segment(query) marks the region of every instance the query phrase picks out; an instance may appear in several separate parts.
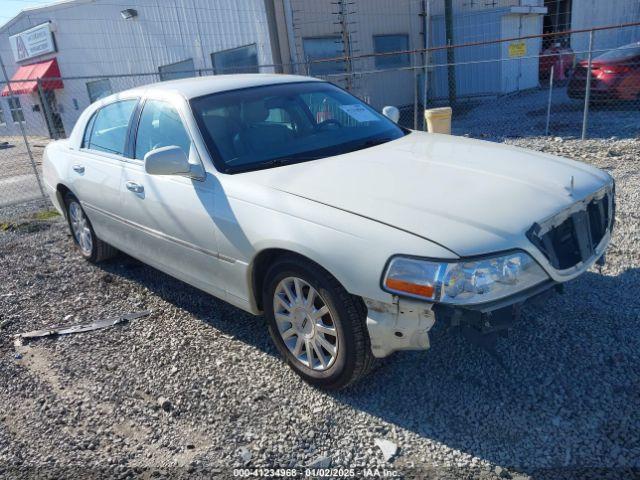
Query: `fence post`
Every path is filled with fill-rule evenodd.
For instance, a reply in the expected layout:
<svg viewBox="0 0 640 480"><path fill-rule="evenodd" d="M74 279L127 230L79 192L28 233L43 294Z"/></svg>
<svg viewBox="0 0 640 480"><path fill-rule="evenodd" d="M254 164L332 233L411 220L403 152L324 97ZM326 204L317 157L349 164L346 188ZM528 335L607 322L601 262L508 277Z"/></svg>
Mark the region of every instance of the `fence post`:
<svg viewBox="0 0 640 480"><path fill-rule="evenodd" d="M423 45L424 49L423 58L423 71L422 106L423 112L427 109L428 95L428 74L429 76L428 68L430 51L431 21L431 0L422 0L422 10L421 14L423 18L422 26L423 34ZM423 127L423 131L427 131L427 126L423 113L422 117Z"/></svg>
<svg viewBox="0 0 640 480"><path fill-rule="evenodd" d="M48 129L50 133L52 139L57 140L58 136L56 126L54 123L53 117L50 111L48 102L44 94L44 90L42 87L41 79L39 77L37 80L37 87L40 99L45 116L46 122L48 125Z"/></svg>
<svg viewBox="0 0 640 480"><path fill-rule="evenodd" d="M592 74L592 58L593 50L594 30L590 30L589 42L588 63L586 85L585 100L583 118L583 124L581 140L585 140L587 135L588 122L590 101L591 92Z"/></svg>
<svg viewBox="0 0 640 480"><path fill-rule="evenodd" d="M38 186L42 196L46 198L46 196L33 156L26 134L24 127L24 122L19 121L18 123L29 158ZM14 98L14 94L12 89L11 84L7 75L4 63L0 55L0 68L6 83L10 98Z"/></svg>
<svg viewBox="0 0 640 480"><path fill-rule="evenodd" d="M548 101L547 114L545 132L545 136L549 135L550 120L552 101L553 84L554 76L554 71L556 65L552 64L550 73L549 90Z"/></svg>
<svg viewBox="0 0 640 480"><path fill-rule="evenodd" d="M413 74L414 88L414 99L413 103L414 109L414 130L418 130L418 126L419 104L418 105L419 98L419 79L418 68L416 60L417 58L417 54L413 54L414 64Z"/></svg>

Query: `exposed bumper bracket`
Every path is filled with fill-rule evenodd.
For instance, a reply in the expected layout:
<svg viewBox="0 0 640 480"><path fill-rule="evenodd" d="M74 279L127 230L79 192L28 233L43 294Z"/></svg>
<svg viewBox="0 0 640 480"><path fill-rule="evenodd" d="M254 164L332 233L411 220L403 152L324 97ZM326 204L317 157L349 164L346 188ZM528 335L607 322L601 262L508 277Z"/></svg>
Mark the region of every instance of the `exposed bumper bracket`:
<svg viewBox="0 0 640 480"><path fill-rule="evenodd" d="M428 332L435 323L435 316L431 304L407 299L399 299L394 303L390 304L368 299L363 299L368 309L367 324L373 356L380 358L385 357L398 350L426 350L430 347Z"/></svg>

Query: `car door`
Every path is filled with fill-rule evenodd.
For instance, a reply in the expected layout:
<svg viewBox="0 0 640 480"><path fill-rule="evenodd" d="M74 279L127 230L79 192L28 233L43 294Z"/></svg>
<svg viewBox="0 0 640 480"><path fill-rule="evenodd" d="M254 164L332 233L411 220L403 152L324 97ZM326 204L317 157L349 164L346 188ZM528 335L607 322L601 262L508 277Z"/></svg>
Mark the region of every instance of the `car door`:
<svg viewBox="0 0 640 480"><path fill-rule="evenodd" d="M177 146L183 149L192 163L200 162L200 158L177 108L166 100L147 99L143 106L139 117L132 158L124 164L121 188L122 204L131 224L123 240L130 252L150 264L178 278L220 297L224 297L224 290L220 285L216 228L213 218L214 206L214 195L217 183L215 175L207 174L200 180L178 175L151 175L146 173L144 166L144 155L150 151L164 146Z"/></svg>
<svg viewBox="0 0 640 480"><path fill-rule="evenodd" d="M133 98L114 102L106 105L97 110L90 119L85 130L81 148L71 153L70 188L80 201L99 238L117 247L125 226L120 219L122 215L120 190L124 156L131 120L139 99Z"/></svg>

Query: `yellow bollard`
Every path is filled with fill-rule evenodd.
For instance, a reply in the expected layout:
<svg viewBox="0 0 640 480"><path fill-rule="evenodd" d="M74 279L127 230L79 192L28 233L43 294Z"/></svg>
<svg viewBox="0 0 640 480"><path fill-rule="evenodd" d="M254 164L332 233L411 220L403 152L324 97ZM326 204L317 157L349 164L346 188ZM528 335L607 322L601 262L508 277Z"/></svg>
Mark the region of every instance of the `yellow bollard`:
<svg viewBox="0 0 640 480"><path fill-rule="evenodd" d="M440 107L442 108L427 109L424 111L425 119L427 123L428 132L432 133L451 134L451 127L452 111L451 107Z"/></svg>

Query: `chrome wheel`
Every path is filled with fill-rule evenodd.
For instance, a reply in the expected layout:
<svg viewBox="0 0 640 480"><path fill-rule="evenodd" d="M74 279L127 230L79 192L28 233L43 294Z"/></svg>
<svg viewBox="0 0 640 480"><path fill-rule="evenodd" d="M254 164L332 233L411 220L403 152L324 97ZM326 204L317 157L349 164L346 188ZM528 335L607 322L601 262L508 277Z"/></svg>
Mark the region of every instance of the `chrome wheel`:
<svg viewBox="0 0 640 480"><path fill-rule="evenodd" d="M69 218L73 235L83 253L88 256L92 255L93 245L93 237L88 220L78 202L74 200L69 203Z"/></svg>
<svg viewBox="0 0 640 480"><path fill-rule="evenodd" d="M318 371L326 370L333 365L337 357L339 346L338 336L332 313L324 300L314 288L302 279L295 277L288 277L279 282L275 290L273 300L274 314L280 336L288 349L298 362L309 368Z"/></svg>

